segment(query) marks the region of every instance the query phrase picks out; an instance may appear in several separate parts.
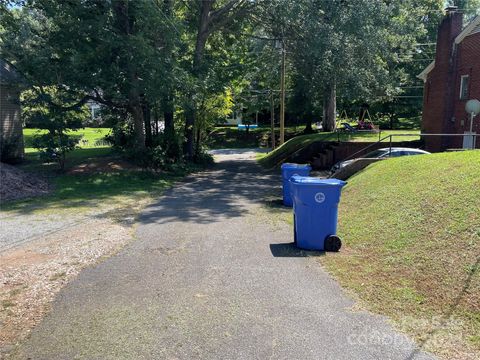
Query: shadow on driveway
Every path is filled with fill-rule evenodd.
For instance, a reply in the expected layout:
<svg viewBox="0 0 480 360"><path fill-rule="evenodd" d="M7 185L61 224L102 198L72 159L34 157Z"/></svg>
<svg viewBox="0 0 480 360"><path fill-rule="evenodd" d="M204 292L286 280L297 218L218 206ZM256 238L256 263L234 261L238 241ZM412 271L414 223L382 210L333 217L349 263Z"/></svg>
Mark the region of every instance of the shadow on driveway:
<svg viewBox="0 0 480 360"><path fill-rule="evenodd" d="M248 209L248 204L254 199L259 202L264 200L265 194L278 189L280 182L279 175L266 172L259 166L251 161L240 161L223 161L215 165L213 169L187 177L184 182L165 192L160 201L147 208L139 220L142 224L154 223L158 224L176 221L204 224L219 222L226 219L244 216Z"/></svg>
<svg viewBox="0 0 480 360"><path fill-rule="evenodd" d="M325 255L325 251L313 251L300 249L295 246L294 243L278 243L276 244L270 244L270 248L271 252L274 257L310 257L321 256Z"/></svg>

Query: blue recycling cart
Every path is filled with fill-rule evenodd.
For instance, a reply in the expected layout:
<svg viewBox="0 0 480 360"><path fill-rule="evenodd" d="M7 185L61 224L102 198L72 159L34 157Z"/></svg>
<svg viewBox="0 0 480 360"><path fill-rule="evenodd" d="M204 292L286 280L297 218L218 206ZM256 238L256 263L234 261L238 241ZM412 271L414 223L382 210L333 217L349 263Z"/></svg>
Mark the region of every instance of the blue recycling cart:
<svg viewBox="0 0 480 360"><path fill-rule="evenodd" d="M293 202L294 220L294 237L296 246L303 249L312 250L338 251L341 247L341 240L336 234L337 229L338 207L342 189L346 182L336 179L321 179L312 177L298 176L292 176L289 181L291 189L291 194Z"/></svg>
<svg viewBox="0 0 480 360"><path fill-rule="evenodd" d="M290 187L289 180L291 176L295 175L304 176L308 176L311 170L311 166L307 164L284 163L281 167L282 177L283 205L291 207L293 206L292 199L290 193Z"/></svg>

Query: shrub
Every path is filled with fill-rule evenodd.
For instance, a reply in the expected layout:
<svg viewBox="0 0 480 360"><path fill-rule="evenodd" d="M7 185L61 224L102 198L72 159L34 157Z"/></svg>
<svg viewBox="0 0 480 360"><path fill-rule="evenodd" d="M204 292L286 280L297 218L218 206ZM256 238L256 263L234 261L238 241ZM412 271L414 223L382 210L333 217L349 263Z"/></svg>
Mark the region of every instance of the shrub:
<svg viewBox="0 0 480 360"><path fill-rule="evenodd" d="M41 135L36 135L33 140L33 146L39 150L42 159L47 162L57 162L59 165L61 170L63 171L65 167L66 154L75 149L81 137L68 135L64 133L49 132Z"/></svg>

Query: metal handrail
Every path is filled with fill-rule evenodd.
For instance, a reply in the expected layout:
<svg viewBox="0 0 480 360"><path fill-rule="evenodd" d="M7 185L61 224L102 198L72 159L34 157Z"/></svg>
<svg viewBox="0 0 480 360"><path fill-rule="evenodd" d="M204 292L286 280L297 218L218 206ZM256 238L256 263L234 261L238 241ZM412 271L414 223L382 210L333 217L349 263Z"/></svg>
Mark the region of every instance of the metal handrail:
<svg viewBox="0 0 480 360"><path fill-rule="evenodd" d="M369 145L363 148L351 155L344 159L343 161L348 160L358 154L375 145L376 145L384 140L388 138L390 138L390 143L391 141L391 136L393 135L388 135L383 138L382 138L376 142Z"/></svg>
<svg viewBox="0 0 480 360"><path fill-rule="evenodd" d="M388 135L369 145L363 148L342 160L343 162L352 158L356 155L363 152L371 147L372 147L380 143L386 139L389 139L389 154L393 153L392 152L392 138L395 136L401 137L404 136L416 136L416 134L410 134L392 134ZM480 136L480 134L440 134L442 133L436 134L437 133L432 134L428 133L429 134L423 134L422 133L418 134L419 137L426 136L463 136L461 137L467 136L471 136L472 138Z"/></svg>

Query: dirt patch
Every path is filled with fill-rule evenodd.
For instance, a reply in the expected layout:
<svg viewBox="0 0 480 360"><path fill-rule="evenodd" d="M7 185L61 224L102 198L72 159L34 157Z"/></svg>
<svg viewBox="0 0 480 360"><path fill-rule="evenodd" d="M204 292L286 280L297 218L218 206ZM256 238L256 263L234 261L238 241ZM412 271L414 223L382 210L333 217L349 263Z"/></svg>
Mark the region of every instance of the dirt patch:
<svg viewBox="0 0 480 360"><path fill-rule="evenodd" d="M19 249L12 249L0 255L0 358L9 353L19 341L25 338L33 327L40 322L43 316L49 309L50 304L56 294L64 285L78 274L82 268L95 263L101 259L116 252L131 239L131 228L107 219L92 219L92 220L47 236L43 240L30 244Z"/></svg>
<svg viewBox="0 0 480 360"><path fill-rule="evenodd" d="M142 170L141 167L124 160L120 159L105 158L95 159L96 160L91 159L88 163L83 163L73 166L68 172L68 174L85 174L97 172L112 172L126 170Z"/></svg>
<svg viewBox="0 0 480 360"><path fill-rule="evenodd" d="M43 195L47 194L49 191L49 186L48 182L38 177L38 175L26 172L19 169L14 166L3 163L0 163L0 199L2 202Z"/></svg>

